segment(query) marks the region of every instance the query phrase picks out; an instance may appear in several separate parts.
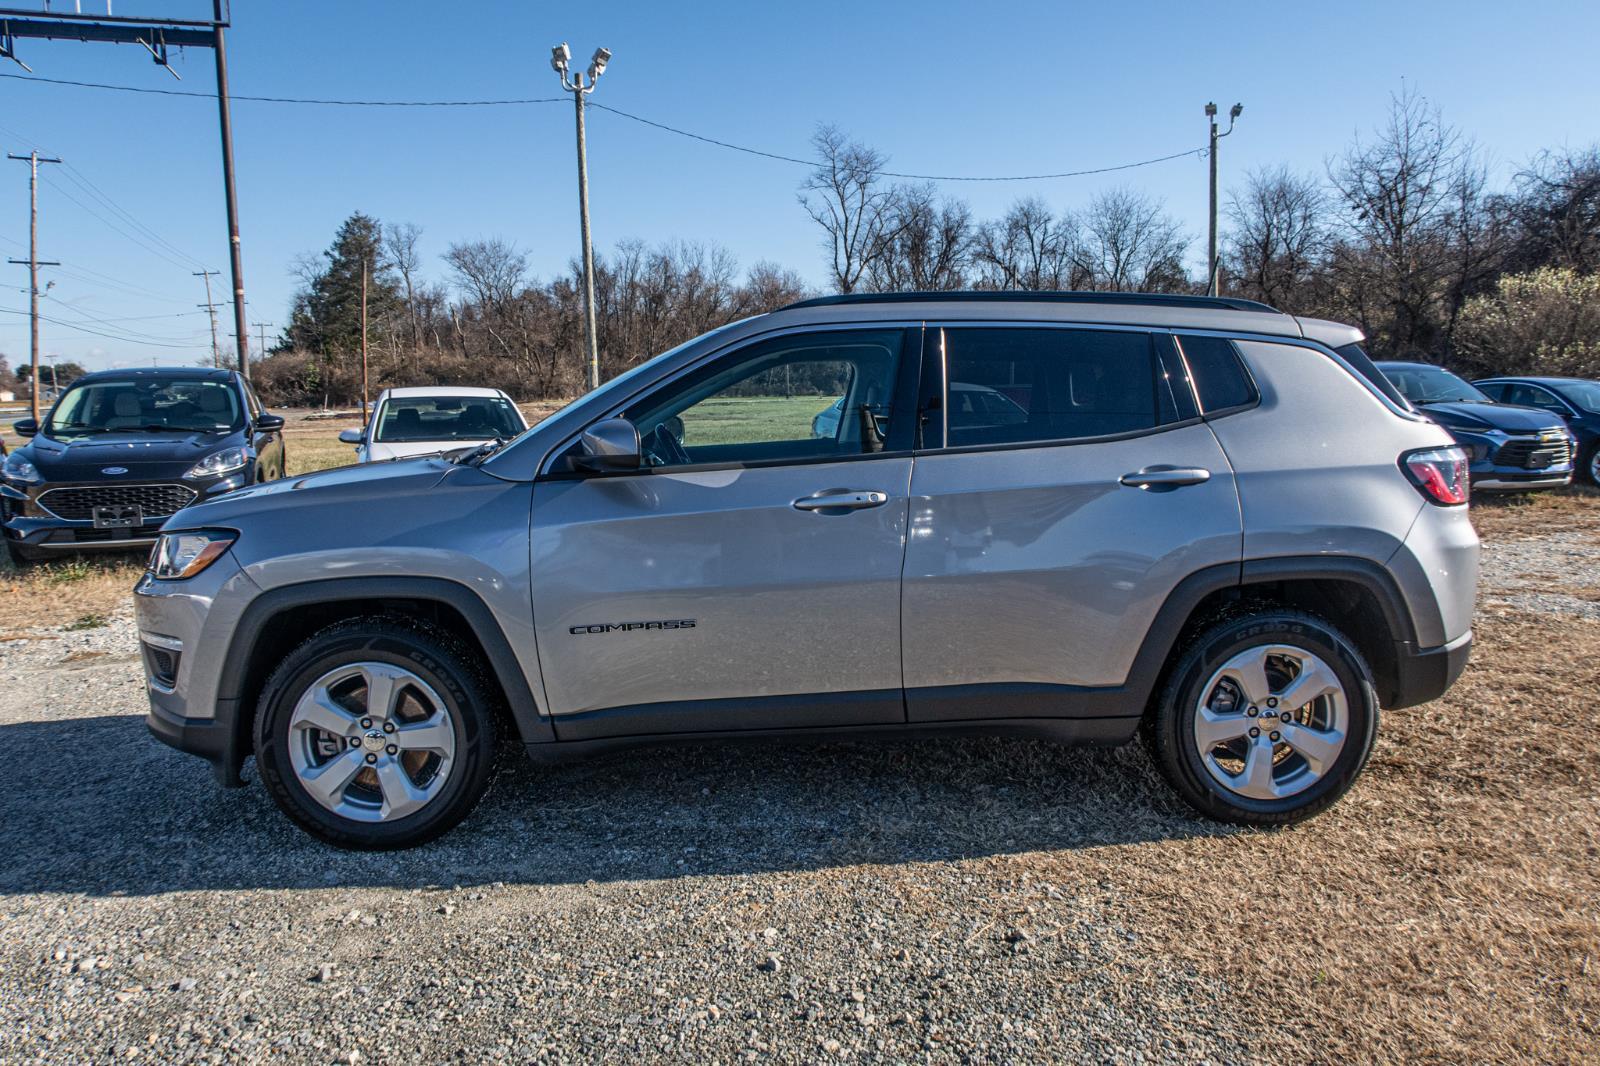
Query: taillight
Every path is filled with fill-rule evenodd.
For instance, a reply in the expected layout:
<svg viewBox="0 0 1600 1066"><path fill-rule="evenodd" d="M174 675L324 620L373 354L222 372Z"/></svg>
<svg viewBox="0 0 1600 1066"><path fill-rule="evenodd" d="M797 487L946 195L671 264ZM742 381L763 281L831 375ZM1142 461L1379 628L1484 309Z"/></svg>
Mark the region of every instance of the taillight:
<svg viewBox="0 0 1600 1066"><path fill-rule="evenodd" d="M1451 446L1420 450L1402 455L1399 465L1420 492L1431 502L1447 506L1467 504L1470 494L1469 461L1466 453L1461 447Z"/></svg>

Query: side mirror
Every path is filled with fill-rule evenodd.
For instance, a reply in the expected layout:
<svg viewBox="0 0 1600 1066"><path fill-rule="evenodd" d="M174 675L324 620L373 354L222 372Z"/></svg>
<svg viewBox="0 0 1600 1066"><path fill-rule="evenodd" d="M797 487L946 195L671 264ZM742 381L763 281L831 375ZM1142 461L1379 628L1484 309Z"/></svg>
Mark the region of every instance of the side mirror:
<svg viewBox="0 0 1600 1066"><path fill-rule="evenodd" d="M356 429L347 429L341 431L338 436L339 441L346 444L359 445L363 442L364 438L363 431Z"/></svg>
<svg viewBox="0 0 1600 1066"><path fill-rule="evenodd" d="M13 424L13 429L20 437L30 438L36 435L39 430L39 423L33 418L19 420Z"/></svg>
<svg viewBox="0 0 1600 1066"><path fill-rule="evenodd" d="M282 429L286 421L282 416L267 413L263 413L255 419L255 424L258 429L265 431L274 431Z"/></svg>
<svg viewBox="0 0 1600 1066"><path fill-rule="evenodd" d="M622 418L611 418L595 424L581 434L581 454L572 457L572 464L575 469L594 472L636 470L642 466L641 442L638 430L630 421Z"/></svg>

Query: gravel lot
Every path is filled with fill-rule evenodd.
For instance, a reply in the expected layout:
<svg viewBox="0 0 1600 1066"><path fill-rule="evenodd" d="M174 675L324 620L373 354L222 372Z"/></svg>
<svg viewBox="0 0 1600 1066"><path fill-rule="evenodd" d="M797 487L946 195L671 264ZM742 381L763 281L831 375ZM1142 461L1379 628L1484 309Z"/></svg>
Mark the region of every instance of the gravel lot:
<svg viewBox="0 0 1600 1066"><path fill-rule="evenodd" d="M1355 914L1379 942L1450 922L1450 869L1439 855L1400 877L1433 879L1438 899L1379 928L1352 888L1319 888L1312 879L1345 849L1383 851L1364 834L1407 811L1386 793L1413 775L1394 740L1382 741L1371 778L1326 817L1283 835L1236 831L1192 818L1158 781L1141 750L1064 750L1024 742L982 741L873 746L672 748L545 770L516 759L476 815L440 843L398 855L350 855L327 849L292 829L259 788L219 790L202 762L166 749L147 736L131 615L122 607L101 628L36 630L0 646L0 911L0 1062L171 1061L383 1062L618 1059L624 1055L694 1061L872 1059L1232 1063L1324 1059L1338 1004L1312 987L1285 987L1248 970L1195 964L1233 951L1242 920L1188 896L1187 886L1239 896L1246 915L1309 904ZM1595 618L1600 552L1593 529L1489 545L1485 601L1499 609L1567 610ZM1314 956L1319 941L1308 916L1305 939L1280 951ZM1380 1003L1347 1048L1382 1030ZM1420 938L1410 962L1434 966ZM1485 992L1449 977L1469 1001ZM1416 849L1380 861L1399 869Z"/></svg>

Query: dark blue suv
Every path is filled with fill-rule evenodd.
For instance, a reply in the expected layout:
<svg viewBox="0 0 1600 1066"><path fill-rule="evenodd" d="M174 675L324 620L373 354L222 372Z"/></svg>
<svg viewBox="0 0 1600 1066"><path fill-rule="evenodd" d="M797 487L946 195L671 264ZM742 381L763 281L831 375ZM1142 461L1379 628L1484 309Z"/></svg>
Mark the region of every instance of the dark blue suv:
<svg viewBox="0 0 1600 1066"><path fill-rule="evenodd" d="M82 376L62 393L41 425L29 418L14 423L16 433L33 440L6 456L0 470L0 519L8 555L18 565L81 550L147 550L165 519L188 504L284 474L283 418L265 413L247 381L237 371L187 368L101 371Z"/></svg>
<svg viewBox="0 0 1600 1066"><path fill-rule="evenodd" d="M1578 378L1514 376L1481 380L1474 383L1480 390L1499 402L1539 408L1561 418L1576 438L1578 448L1577 471L1592 484L1600 485L1600 382Z"/></svg>
<svg viewBox="0 0 1600 1066"><path fill-rule="evenodd" d="M1384 361L1376 365L1412 405L1447 430L1468 451L1473 491L1518 491L1565 486L1572 480L1576 443L1564 420L1542 409L1500 403L1461 378L1439 366L1425 363Z"/></svg>

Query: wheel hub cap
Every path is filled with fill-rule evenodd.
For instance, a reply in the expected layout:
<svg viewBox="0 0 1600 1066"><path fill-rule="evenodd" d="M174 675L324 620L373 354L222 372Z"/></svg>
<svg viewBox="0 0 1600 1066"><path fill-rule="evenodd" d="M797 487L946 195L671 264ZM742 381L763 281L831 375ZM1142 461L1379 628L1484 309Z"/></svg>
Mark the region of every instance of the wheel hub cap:
<svg viewBox="0 0 1600 1066"><path fill-rule="evenodd" d="M1343 749L1348 730L1348 703L1343 685L1331 667L1314 653L1289 645L1264 645L1238 653L1220 666L1203 687L1194 714L1193 737L1206 774L1228 791L1253 800L1281 800L1303 792L1327 774Z"/></svg>
<svg viewBox="0 0 1600 1066"><path fill-rule="evenodd" d="M389 822L418 812L437 796L447 782L455 761L455 732L449 708L429 684L412 671L388 663L362 662L338 667L314 681L301 696L289 719L289 761L301 786L317 803L341 817L364 822Z"/></svg>

